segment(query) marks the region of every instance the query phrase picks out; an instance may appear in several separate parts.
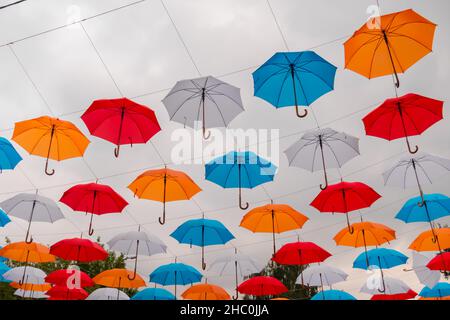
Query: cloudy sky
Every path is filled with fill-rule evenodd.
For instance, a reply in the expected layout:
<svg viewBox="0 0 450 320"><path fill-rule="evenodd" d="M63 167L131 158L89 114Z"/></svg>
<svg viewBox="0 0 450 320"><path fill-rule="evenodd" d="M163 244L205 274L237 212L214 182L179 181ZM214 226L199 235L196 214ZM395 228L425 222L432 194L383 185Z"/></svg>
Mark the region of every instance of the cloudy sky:
<svg viewBox="0 0 450 320"><path fill-rule="evenodd" d="M276 52L313 50L338 67L335 90L315 102L312 107L319 125L360 137L360 155L339 170L329 170L334 181L341 175L347 180L367 183L384 196L370 208L350 215L351 222L359 221L361 213L365 220L383 223L396 230L398 239L386 246L412 255L407 245L422 231L428 229L426 224L406 224L393 218L407 199L417 195L417 190L384 187L381 173L406 154L404 140L388 141L365 136L361 118L378 104L394 95L391 77L368 80L344 68L343 41L366 21L368 7L377 3L373 0L309 1L287 0L161 0L139 1L129 6L130 0L31 0L0 12L0 135L10 139L15 122L43 115L49 115L72 121L88 136L88 131L79 116L94 100L126 96L155 110L162 129L149 144L124 147L119 159L113 158L113 145L93 136L84 157L52 164L57 173L49 178L43 173L44 159L27 155L23 149L16 147L24 159L14 172L3 172L0 177L0 201L22 192L34 192L37 188L40 194L56 200L72 185L96 181L110 185L130 202L124 213L94 218L96 233L104 242L120 232L137 229L139 223L146 231L159 237L169 246L168 254L141 258L139 273L145 277L157 266L173 261L175 257L200 269L200 249L180 244L168 235L186 219L201 217L202 210L207 218L221 220L237 238L226 245L206 248L207 263L233 251L235 247L264 264L271 256L271 234L254 234L238 226L244 212L237 208L237 190L225 190L205 180L202 165L176 165L171 162L172 132L183 126L171 122L161 101L177 80L213 75L240 88L245 111L230 124L230 128L279 129L281 152L300 138L303 132L318 127L312 116L302 120L296 118L292 108L276 109L253 95L252 72ZM332 238L345 224L345 216L321 214L308 205L318 192L323 177L321 172L313 173L288 166L286 158L281 154L275 182L243 193L253 207L273 201L291 205L310 218L300 231L281 234L278 238L278 246L298 239L316 242L334 255L326 261L350 273L347 281L335 286L364 299L370 296L358 293L369 274L364 271L352 269L352 262L363 249L336 246ZM449 97L449 45L450 23L448 19L450 4L447 0L417 1L381 1L381 12L386 13L412 8L438 25L433 51L401 76L400 94L412 92L446 101ZM135 199L126 186L144 170L163 167L163 163L188 174L204 189L193 200L167 204L167 224L161 227L157 220L161 212L161 203ZM65 238L86 235L90 217L72 211L61 203L66 219L53 224L33 223L32 234L36 241L49 245ZM447 112L444 107L444 119L420 136L412 139L423 151L450 158ZM0 231L2 245L6 236L15 241L23 241L26 222L15 219ZM402 279L416 290L421 290L415 274L402 272L402 266L386 271L388 275ZM210 282L223 286L232 292L234 284L234 275L223 277L205 271ZM428 193L449 193L449 175L424 189ZM250 147L256 151L267 142L263 139L260 145ZM82 23L72 23L93 16ZM113 8L126 7L104 14ZM442 219L439 223L446 224L450 220ZM0 0L1 6L11 0Z"/></svg>

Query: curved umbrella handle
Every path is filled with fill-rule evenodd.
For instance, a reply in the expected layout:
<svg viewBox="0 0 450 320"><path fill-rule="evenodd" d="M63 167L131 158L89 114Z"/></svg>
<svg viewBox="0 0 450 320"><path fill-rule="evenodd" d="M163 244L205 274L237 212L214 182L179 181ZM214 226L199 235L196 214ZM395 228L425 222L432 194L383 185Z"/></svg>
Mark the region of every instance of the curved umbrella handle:
<svg viewBox="0 0 450 320"><path fill-rule="evenodd" d="M48 166L49 164L49 160L47 157L45 168L45 174L49 176L51 176L55 174L55 170L54 169L50 170L49 170Z"/></svg>
<svg viewBox="0 0 450 320"><path fill-rule="evenodd" d="M295 108L296 110L296 114L298 118L304 118L308 115L308 111L309 110L305 109L303 114L301 114L300 115L298 106L297 104Z"/></svg>
<svg viewBox="0 0 450 320"><path fill-rule="evenodd" d="M163 210L162 217L159 217L158 219L160 224L163 225L165 224L166 220L165 202L164 201Z"/></svg>
<svg viewBox="0 0 450 320"><path fill-rule="evenodd" d="M249 207L249 203L247 202L245 202L245 205L242 201L242 198L241 187L239 187L239 206L241 210L247 210Z"/></svg>
<svg viewBox="0 0 450 320"><path fill-rule="evenodd" d="M207 265L204 258L204 246L202 246L202 270L206 270Z"/></svg>
<svg viewBox="0 0 450 320"><path fill-rule="evenodd" d="M419 151L419 147L416 145L414 150L412 150L408 140L407 141L408 142L407 144L409 153L414 154L415 154Z"/></svg>
<svg viewBox="0 0 450 320"><path fill-rule="evenodd" d="M348 230L350 234L353 234L354 232L354 227L350 225L350 222L348 217L348 213L346 213L347 223Z"/></svg>
<svg viewBox="0 0 450 320"><path fill-rule="evenodd" d="M384 275L382 269L383 268L380 268L382 281L383 287L383 289L378 288L378 292L383 293L387 292L386 291L386 288L384 279Z"/></svg>
<svg viewBox="0 0 450 320"><path fill-rule="evenodd" d="M328 182L326 179L325 184L320 184L320 189L323 190L327 189L328 187Z"/></svg>
<svg viewBox="0 0 450 320"><path fill-rule="evenodd" d="M204 128L203 126L203 137L206 141L207 140L210 138L211 134L211 132L206 130L205 126Z"/></svg>
<svg viewBox="0 0 450 320"><path fill-rule="evenodd" d="M238 300L239 296L237 289L236 290L236 295L234 296L233 294L232 299L234 300Z"/></svg>
<svg viewBox="0 0 450 320"><path fill-rule="evenodd" d="M25 241L26 244L30 244L33 243L34 239L33 238L31 234L29 240L28 239L28 233L27 233Z"/></svg>
<svg viewBox="0 0 450 320"><path fill-rule="evenodd" d="M118 158L120 153L120 145L117 145L114 149L114 154L116 158Z"/></svg>
<svg viewBox="0 0 450 320"><path fill-rule="evenodd" d="M93 214L91 214L91 217L89 226L89 230L88 232L89 236L92 236L94 233L94 229L92 227L93 218Z"/></svg>

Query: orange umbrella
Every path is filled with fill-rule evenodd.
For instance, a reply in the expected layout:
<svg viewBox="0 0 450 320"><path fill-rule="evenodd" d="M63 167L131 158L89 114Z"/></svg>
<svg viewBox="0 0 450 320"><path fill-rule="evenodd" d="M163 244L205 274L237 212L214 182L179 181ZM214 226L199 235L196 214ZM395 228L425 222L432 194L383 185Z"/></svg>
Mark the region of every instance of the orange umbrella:
<svg viewBox="0 0 450 320"><path fill-rule="evenodd" d="M442 252L442 251L450 248L450 228L439 228L439 229L429 230L422 233L410 244L409 249L417 251L438 251Z"/></svg>
<svg viewBox="0 0 450 320"><path fill-rule="evenodd" d="M46 292L52 288L52 286L51 285L47 283L41 284L37 284L25 283L21 284L17 282L13 282L9 284L11 285L10 286L16 289L21 289L25 291L40 292Z"/></svg>
<svg viewBox="0 0 450 320"><path fill-rule="evenodd" d="M274 256L276 251L275 234L302 228L302 227L308 218L288 205L280 204L273 204L273 202L270 204L255 208L246 214L239 225L253 232L272 233L273 237L273 248Z"/></svg>
<svg viewBox="0 0 450 320"><path fill-rule="evenodd" d="M272 300L291 300L287 298L272 298L274 299L269 299Z"/></svg>
<svg viewBox="0 0 450 320"><path fill-rule="evenodd" d="M163 216L159 218L159 222L163 225L165 222L165 212L166 202L168 202L191 199L194 195L201 191L199 187L189 176L182 172L163 168L165 169L151 170L145 172L136 178L128 187L138 198L158 201L163 203Z"/></svg>
<svg viewBox="0 0 450 320"><path fill-rule="evenodd" d="M48 175L54 175L54 170L48 171L48 164L50 158L59 161L82 156L90 142L78 128L70 122L47 116L43 116L35 119L23 121L16 123L12 139L23 147L30 154L46 158L45 173Z"/></svg>
<svg viewBox="0 0 450 320"><path fill-rule="evenodd" d="M396 86L399 87L399 82L398 73L403 73L416 62L432 51L434 36L436 25L411 9L397 12L377 17L365 24L358 30L344 43L345 53L345 67L370 79L377 77L394 74L396 81Z"/></svg>
<svg viewBox="0 0 450 320"><path fill-rule="evenodd" d="M125 269L111 269L103 272L94 277L93 280L95 284L118 289L123 288L139 288L145 286L145 282L140 275L136 274L136 277L133 279L134 275L134 271L132 271ZM130 280L131 277L133 280Z"/></svg>
<svg viewBox="0 0 450 320"><path fill-rule="evenodd" d="M201 284L193 285L182 294L183 299L198 300L230 300L230 295L222 288L218 286L205 283L207 284Z"/></svg>
<svg viewBox="0 0 450 320"><path fill-rule="evenodd" d="M429 298L425 297L421 297L417 300L431 300L429 301L434 300L450 300L450 296L445 296L447 297L441 297L443 298L437 297L433 297Z"/></svg>

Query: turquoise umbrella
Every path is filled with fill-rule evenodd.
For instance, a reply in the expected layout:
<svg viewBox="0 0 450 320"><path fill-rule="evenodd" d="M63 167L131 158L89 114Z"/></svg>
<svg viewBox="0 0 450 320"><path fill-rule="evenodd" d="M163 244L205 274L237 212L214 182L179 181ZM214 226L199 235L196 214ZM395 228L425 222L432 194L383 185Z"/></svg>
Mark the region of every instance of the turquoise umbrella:
<svg viewBox="0 0 450 320"><path fill-rule="evenodd" d="M175 296L168 291L164 289L160 288L147 288L143 290L134 295L131 299L132 300L176 300Z"/></svg>
<svg viewBox="0 0 450 320"><path fill-rule="evenodd" d="M0 173L4 170L13 170L16 166L22 159L22 158L17 152L11 143L6 139L2 137L0 137Z"/></svg>
<svg viewBox="0 0 450 320"><path fill-rule="evenodd" d="M450 296L450 284L448 283L443 282L439 282L432 288L425 287L420 291L419 296L429 298L442 298L448 296Z"/></svg>
<svg viewBox="0 0 450 320"><path fill-rule="evenodd" d="M4 227L6 225L11 222L11 221L7 214L1 209L0 210L0 227Z"/></svg>
<svg viewBox="0 0 450 320"><path fill-rule="evenodd" d="M312 300L357 300L355 297L346 292L338 290L326 290L318 293L314 295L311 299Z"/></svg>

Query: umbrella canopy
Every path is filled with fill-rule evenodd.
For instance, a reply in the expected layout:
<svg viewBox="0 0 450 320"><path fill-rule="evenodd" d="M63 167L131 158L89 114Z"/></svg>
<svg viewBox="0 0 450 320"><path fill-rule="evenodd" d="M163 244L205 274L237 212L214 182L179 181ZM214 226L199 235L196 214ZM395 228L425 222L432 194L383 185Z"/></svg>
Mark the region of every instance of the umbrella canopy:
<svg viewBox="0 0 450 320"><path fill-rule="evenodd" d="M416 62L432 51L434 35L436 25L420 15L411 9L393 13L373 18L372 23L366 23L352 35L353 36L344 43L345 53L345 68L349 69L370 79L377 77L393 74L395 75L397 88L399 85L398 73L403 73Z"/></svg>
<svg viewBox="0 0 450 320"><path fill-rule="evenodd" d="M192 300L230 300L230 295L222 288L216 285L209 284L198 284L194 285L189 288L184 292L182 294L183 299Z"/></svg>
<svg viewBox="0 0 450 320"><path fill-rule="evenodd" d="M57 270L52 272L44 278L47 283L59 286L74 287L89 287L94 286L94 282L89 276L89 275L84 272L77 269L65 269L61 270Z"/></svg>
<svg viewBox="0 0 450 320"><path fill-rule="evenodd" d="M50 253L49 248L41 244L37 243L15 242L17 243L11 243L0 249L0 256L19 262L28 263L38 263L55 262L55 256Z"/></svg>
<svg viewBox="0 0 450 320"><path fill-rule="evenodd" d="M145 288L144 290L140 291L131 298L131 300L176 300L176 298L173 294L166 290L161 288Z"/></svg>
<svg viewBox="0 0 450 320"><path fill-rule="evenodd" d="M304 265L314 263L322 262L332 255L328 252L314 243L310 242L296 242L283 245L276 253L271 259L279 264L288 265Z"/></svg>
<svg viewBox="0 0 450 320"><path fill-rule="evenodd" d="M300 213L288 205L280 204L274 204L273 203L253 209L244 216L241 221L240 226L249 230L255 233L272 233L273 243L273 256L276 252L275 234L302 228L308 219L306 216Z"/></svg>
<svg viewBox="0 0 450 320"><path fill-rule="evenodd" d="M108 253L103 247L96 243L88 239L74 238L62 240L54 244L50 248L50 253L62 259L70 261L83 262L87 262L100 261L104 260L108 257Z"/></svg>
<svg viewBox="0 0 450 320"><path fill-rule="evenodd" d="M72 210L87 213L91 213L91 218L89 228L89 235L93 235L94 230L92 228L93 215L100 215L114 213L120 213L129 203L109 186L96 183L90 183L88 184L83 184L77 185L65 191L60 201L70 207Z"/></svg>
<svg viewBox="0 0 450 320"><path fill-rule="evenodd" d="M241 188L253 189L255 187L268 182L273 181L277 168L276 166L252 152L237 152L233 151L226 154L213 160L205 166L205 179L210 181L224 188L239 188L239 206L242 210L246 210L249 206L247 202L244 206L242 202Z"/></svg>
<svg viewBox="0 0 450 320"><path fill-rule="evenodd" d="M325 183L320 185L321 190L327 189L328 185L327 168L340 168L351 159L359 155L359 139L341 132L327 128L310 131L303 135L301 139L296 142L292 145L284 152L289 162L289 166L299 167L313 172L320 170L324 170Z"/></svg>
<svg viewBox="0 0 450 320"><path fill-rule="evenodd" d="M376 248L367 251L367 255L369 262L367 265L366 255L363 253L358 256L353 263L353 268L365 269L366 270L370 268L371 266L375 266L381 269L387 269L395 267L406 263L408 259L404 254L396 250L383 248Z"/></svg>
<svg viewBox="0 0 450 320"><path fill-rule="evenodd" d="M416 291L410 290L405 293L395 294L389 294L391 295L385 294L377 294L372 296L371 299L372 300L405 300L414 299L417 295Z"/></svg>
<svg viewBox="0 0 450 320"><path fill-rule="evenodd" d="M405 223L420 222L428 222L436 220L446 216L450 216L450 198L444 195L440 194L424 194L423 199L424 203L426 203L426 206L420 205L422 200L420 196L408 200L394 218L404 221Z"/></svg>
<svg viewBox="0 0 450 320"><path fill-rule="evenodd" d="M1 209L0 210L0 227L4 227L5 226L9 223L11 222L11 221L7 214Z"/></svg>
<svg viewBox="0 0 450 320"><path fill-rule="evenodd" d="M55 286L48 290L45 294L49 296L49 300L85 300L88 296L89 295L84 289L80 288L71 288L63 286Z"/></svg>
<svg viewBox="0 0 450 320"><path fill-rule="evenodd" d="M450 228L440 228L438 229L430 230L422 233L410 244L409 249L417 251L437 251L441 252L446 249L450 249Z"/></svg>
<svg viewBox="0 0 450 320"><path fill-rule="evenodd" d="M46 292L52 288L52 287L50 284L46 283L41 284L23 283L13 282L9 285L13 288L26 291L39 292Z"/></svg>
<svg viewBox="0 0 450 320"><path fill-rule="evenodd" d="M444 252L439 254L432 259L431 259L427 265L427 267L431 270L450 271L450 252Z"/></svg>
<svg viewBox="0 0 450 320"><path fill-rule="evenodd" d="M441 298L450 296L450 284L445 282L440 282L435 285L433 288L425 287L420 291L419 296L427 298Z"/></svg>
<svg viewBox="0 0 450 320"><path fill-rule="evenodd" d="M21 289L17 289L14 293L14 295L22 298L35 299L46 299L50 297L44 293L45 292L33 291L29 290L29 291Z"/></svg>
<svg viewBox="0 0 450 320"><path fill-rule="evenodd" d="M245 281L238 286L238 291L243 294L246 294L255 296L259 296L278 295L289 291L284 284L277 279L273 277L267 276L257 276L249 279Z"/></svg>
<svg viewBox="0 0 450 320"><path fill-rule="evenodd" d="M357 300L355 297L346 292L339 290L325 290L314 295L311 299L312 300Z"/></svg>
<svg viewBox="0 0 450 320"><path fill-rule="evenodd" d="M82 156L90 142L76 126L70 122L45 116L16 123L12 139L20 145L31 154L46 158L45 173L52 176L56 171L48 169L48 163L50 159L59 161Z"/></svg>
<svg viewBox="0 0 450 320"><path fill-rule="evenodd" d="M206 265L204 257L204 247L206 246L224 244L235 238L226 227L220 221L201 218L203 219L195 219L187 221L178 227L170 236L177 240L180 243L188 244L198 246L200 246L202 250L202 269L206 270Z"/></svg>
<svg viewBox="0 0 450 320"><path fill-rule="evenodd" d="M100 288L95 290L85 299L88 300L130 300L129 296L122 291L118 290L119 289L105 288Z"/></svg>
<svg viewBox="0 0 450 320"><path fill-rule="evenodd" d="M12 269L9 266L2 262L0 262L0 275L2 280L4 280L9 281L3 278L3 274L8 271Z"/></svg>
<svg viewBox="0 0 450 320"><path fill-rule="evenodd" d="M93 280L95 284L113 288L139 288L145 286L145 282L139 274L135 274L135 272L130 270L122 269L111 269L102 272L94 277Z"/></svg>
<svg viewBox="0 0 450 320"><path fill-rule="evenodd" d="M410 93L401 97L393 98L387 100L380 106L363 118L365 129L367 135L382 138L390 141L405 137L408 150L412 155L418 152L418 146L413 150L410 145L409 138L411 136L419 135L435 123L443 119L443 101L441 101Z"/></svg>
<svg viewBox="0 0 450 320"><path fill-rule="evenodd" d="M405 272L414 271L419 281L426 286L432 288L437 282L438 284L441 274L439 271L433 271L428 268L427 265L431 259L429 256L415 251L414 250L412 254L413 258L412 269L404 269Z"/></svg>
<svg viewBox="0 0 450 320"><path fill-rule="evenodd" d="M13 170L22 159L22 158L17 152L11 143L6 139L2 137L0 137L0 173L4 170Z"/></svg>
<svg viewBox="0 0 450 320"><path fill-rule="evenodd" d="M114 152L117 158L119 155L121 145L129 144L131 145L136 144L145 143L161 130L154 111L147 107L136 103L126 98L117 99L95 100L92 104L81 117L92 135L96 136L112 143L117 146Z"/></svg>
<svg viewBox="0 0 450 320"><path fill-rule="evenodd" d="M320 286L322 291L324 291L324 286L331 286L335 284L347 280L348 274L337 268L322 264L318 265L310 266L303 271L301 275L297 279L295 283L310 286Z"/></svg>
<svg viewBox="0 0 450 320"><path fill-rule="evenodd" d="M184 200L188 200L201 191L200 187L186 174L184 172L172 170L165 168L164 169L152 170L147 171L137 177L128 187L139 199L145 199L163 202L163 214L159 221L161 225L165 224L166 203L169 202Z"/></svg>
<svg viewBox="0 0 450 320"><path fill-rule="evenodd" d="M64 215L56 203L51 199L35 194L26 194L22 193L0 203L0 206L8 215L16 217L23 220L28 221L28 226L25 241L30 244L33 240L31 236L28 240L32 221L53 223L59 220L64 219Z"/></svg>
<svg viewBox="0 0 450 320"><path fill-rule="evenodd" d="M28 266L23 266L19 267L15 267L2 274L3 278L9 281L14 282L32 284L42 284L46 283L45 279L46 273L40 269ZM24 274L26 279L23 281Z"/></svg>
<svg viewBox="0 0 450 320"><path fill-rule="evenodd" d="M179 81L162 101L167 110L171 120L182 124L189 127L194 128L198 122L202 122L203 136L207 140L210 135L206 133L206 128L226 127L238 115L244 110L240 94L240 89L211 76Z"/></svg>
<svg viewBox="0 0 450 320"><path fill-rule="evenodd" d="M263 99L272 104L274 107L279 108L290 106L295 106L297 116L303 118L308 114L306 109L304 114L299 114L298 106L309 106L320 97L333 90L336 70L336 67L312 51L305 51L301 52L278 52L253 73L254 85L254 95Z"/></svg>
<svg viewBox="0 0 450 320"><path fill-rule="evenodd" d="M411 290L408 285L406 285L403 281L389 277L384 277L384 283L382 283L381 279L378 275L374 275L368 279L364 285L361 289L360 292L372 295L376 295L381 292L387 295L402 294L406 293Z"/></svg>

